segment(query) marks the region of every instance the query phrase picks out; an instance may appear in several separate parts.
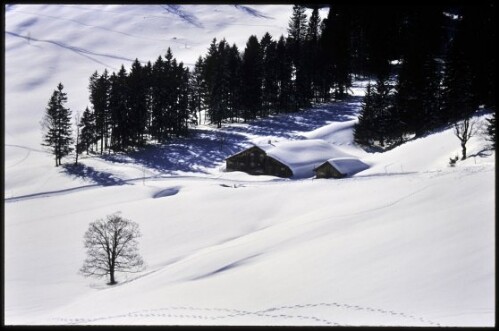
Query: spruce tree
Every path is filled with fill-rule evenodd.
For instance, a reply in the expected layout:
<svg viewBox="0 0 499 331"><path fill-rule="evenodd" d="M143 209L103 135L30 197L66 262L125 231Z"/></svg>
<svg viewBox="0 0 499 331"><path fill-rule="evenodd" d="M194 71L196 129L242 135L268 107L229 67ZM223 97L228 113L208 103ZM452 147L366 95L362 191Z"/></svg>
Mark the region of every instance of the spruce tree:
<svg viewBox="0 0 499 331"><path fill-rule="evenodd" d="M361 111L358 117L358 121L354 127L354 141L358 144L366 146L373 146L373 138L375 134L375 109L373 106L373 88L370 82L366 88L366 92L364 97L362 106Z"/></svg>
<svg viewBox="0 0 499 331"><path fill-rule="evenodd" d="M190 90L190 108L193 113L197 114L197 124L202 124L201 113L204 108L204 82L202 73L203 67L203 58L200 56L196 62L193 70L190 74L189 82Z"/></svg>
<svg viewBox="0 0 499 331"><path fill-rule="evenodd" d="M309 20L307 28L306 41L306 68L309 86L309 99L312 99L316 102L320 102L321 82L320 76L321 76L319 65L319 43L320 33L319 35L320 20L318 7L314 7Z"/></svg>
<svg viewBox="0 0 499 331"><path fill-rule="evenodd" d="M103 155L104 149L108 147L109 129L110 122L109 101L109 92L110 86L108 73L106 69L105 69L102 75L99 76L97 71L91 76L89 85L90 101L92 104L95 115L98 138L101 144L100 153Z"/></svg>
<svg viewBox="0 0 499 331"><path fill-rule="evenodd" d="M460 36L456 36L450 47L446 60L442 86L442 100L441 121L445 124L450 124L470 116L478 106L472 90L472 76L470 64L466 57L463 53L465 52L465 46Z"/></svg>
<svg viewBox="0 0 499 331"><path fill-rule="evenodd" d="M394 104L392 88L389 84L386 76L379 76L374 86L369 84L367 90L359 120L355 127L354 136L354 140L359 144L373 147L376 146L383 148L391 147L398 144L402 141L402 130L400 129L403 124L400 121L397 110Z"/></svg>
<svg viewBox="0 0 499 331"><path fill-rule="evenodd" d="M435 128L440 121L440 83L439 66L436 57L439 53L439 49L441 33L441 23L442 11L438 8L429 8L409 7L406 19L405 34L406 42L403 48L403 57L398 79L396 105L399 110L402 121L405 125L407 134L414 134L419 137L429 130Z"/></svg>
<svg viewBox="0 0 499 331"><path fill-rule="evenodd" d="M242 62L242 100L243 116L245 120L254 119L258 115L262 116L262 93L263 71L263 56L259 41L256 36L252 35L249 38L244 51Z"/></svg>
<svg viewBox="0 0 499 331"><path fill-rule="evenodd" d="M132 128L133 124L130 115L129 108L127 104L127 100L129 96L129 91L127 87L127 74L123 64L117 74L113 72L110 79L110 89L109 98L112 127L111 136L111 149L114 151L126 151L131 145L131 139L133 135Z"/></svg>
<svg viewBox="0 0 499 331"><path fill-rule="evenodd" d="M262 114L264 117L269 115L273 110L277 109L278 90L277 65L278 61L276 51L276 43L267 32L262 38L260 43L262 54L262 77L263 81L262 90Z"/></svg>
<svg viewBox="0 0 499 331"><path fill-rule="evenodd" d="M226 58L224 59L227 44L225 40L222 40L218 45L216 39L213 39L206 56L204 62L203 78L205 82L205 92L208 115L212 124L216 124L219 129L227 112L228 79L227 75L228 69Z"/></svg>
<svg viewBox="0 0 499 331"><path fill-rule="evenodd" d="M61 159L72 152L72 144L73 142L71 124L71 112L69 108L65 107L67 100L67 94L63 91L63 87L62 83L59 83L56 90L55 89L48 103L45 115L42 121L42 124L44 131L42 146L48 147L51 153L54 155L56 167L61 165Z"/></svg>
<svg viewBox="0 0 499 331"><path fill-rule="evenodd" d="M228 60L227 67L229 79L228 100L228 116L231 118L231 122L238 121L240 117L241 99L241 93L242 89L241 82L242 81L241 74L241 68L242 60L238 49L235 43L228 51Z"/></svg>
<svg viewBox="0 0 499 331"><path fill-rule="evenodd" d="M292 110L292 71L293 73L292 64L292 59L290 49L287 43L285 38L281 35L277 43L276 48L276 74L278 90L277 93L277 105L276 112L288 112Z"/></svg>
<svg viewBox="0 0 499 331"><path fill-rule="evenodd" d="M97 138L95 119L94 113L89 110L88 106L84 111L80 120L79 126L81 127L80 135L79 139L80 151L86 151L87 155L89 154L89 150L94 143L96 142Z"/></svg>
<svg viewBox="0 0 499 331"><path fill-rule="evenodd" d="M148 117L147 100L147 96L148 90L147 85L146 72L138 60L137 58L133 63L126 81L127 89L127 104L130 114L130 125L128 133L131 137L131 145L136 146L142 146L145 141L145 135Z"/></svg>
<svg viewBox="0 0 499 331"><path fill-rule="evenodd" d="M492 143L492 147L495 151L496 145L496 115L495 110L492 116L492 117L487 119L488 125L487 123L487 128L486 128L489 141Z"/></svg>
<svg viewBox="0 0 499 331"><path fill-rule="evenodd" d="M294 78L293 81L293 96L294 110L296 111L303 107L308 105L310 93L310 86L307 68L307 64L308 62L305 41L307 33L307 17L305 11L305 7L300 5L295 5L293 8L293 13L290 19L288 29L288 46L290 51L293 67Z"/></svg>
<svg viewBox="0 0 499 331"><path fill-rule="evenodd" d="M166 104L165 91L163 81L163 77L165 74L164 62L161 56L159 56L152 67L151 80L151 120L150 133L152 138L158 141L163 141L164 137L163 118L166 111Z"/></svg>

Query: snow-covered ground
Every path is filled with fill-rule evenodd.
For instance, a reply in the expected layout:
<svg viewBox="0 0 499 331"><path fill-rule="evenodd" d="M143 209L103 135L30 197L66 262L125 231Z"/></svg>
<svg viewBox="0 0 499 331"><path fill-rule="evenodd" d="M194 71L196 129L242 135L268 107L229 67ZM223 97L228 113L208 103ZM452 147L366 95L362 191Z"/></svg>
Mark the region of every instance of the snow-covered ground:
<svg viewBox="0 0 499 331"><path fill-rule="evenodd" d="M40 148L39 122L50 93L59 81L67 82L70 107L77 109L86 106L88 77L94 71L121 65L125 58L153 59L171 45L176 57L188 63L204 52L212 37L224 37L242 47L250 33L285 33L291 6L33 6L7 6L6 29L5 258L5 324L25 324L334 325L489 326L495 325L495 206L495 153L487 149L483 135L471 139L468 149L469 158L449 168L449 158L461 152L459 142L449 128L412 141L384 153L367 153L353 143L353 132L365 84L358 83L350 100L317 107L295 114L274 116L247 124L227 124L219 131L208 126L198 126L191 137L127 155L82 156L81 165L55 169L52 157ZM306 139L323 139L344 153L358 158L370 167L347 179L284 179L268 176L252 176L239 172L224 172L224 158L257 142L282 142ZM141 274L117 274L117 286L109 287L104 279L85 278L77 273L84 260L83 236L90 222L117 211L140 224L141 235L139 249L148 267ZM172 42L181 39L189 42L186 46ZM476 117L481 122L490 115L482 114ZM74 51L75 46L92 52ZM100 65L89 58L107 63Z"/></svg>

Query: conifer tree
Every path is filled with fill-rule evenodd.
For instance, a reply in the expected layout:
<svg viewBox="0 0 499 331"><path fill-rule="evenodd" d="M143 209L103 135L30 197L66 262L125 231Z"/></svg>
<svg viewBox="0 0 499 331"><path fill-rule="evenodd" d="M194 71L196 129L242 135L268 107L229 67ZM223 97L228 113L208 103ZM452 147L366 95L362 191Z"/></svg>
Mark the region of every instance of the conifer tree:
<svg viewBox="0 0 499 331"><path fill-rule="evenodd" d="M80 151L86 151L87 155L89 154L89 150L94 143L96 142L97 138L95 119L94 113L90 111L90 110L87 106L81 117L79 125L81 129L80 135L79 139Z"/></svg>
<svg viewBox="0 0 499 331"><path fill-rule="evenodd" d="M63 87L62 83L59 83L56 90L55 89L48 103L44 117L42 121L42 126L44 130L44 133L42 145L48 147L51 153L54 155L56 167L61 165L61 159L71 153L73 140L72 136L71 121L71 110L64 105L67 103L67 94L63 91Z"/></svg>
<svg viewBox="0 0 499 331"><path fill-rule="evenodd" d="M277 109L276 107L277 112L287 112L291 111L292 107L292 71L293 73L292 65L292 61L289 47L284 37L283 38L282 34L277 43L276 48L276 56L277 60L276 67L276 76L277 80L278 92Z"/></svg>
<svg viewBox="0 0 499 331"><path fill-rule="evenodd" d="M241 83L241 68L242 60L238 49L235 43L228 50L228 61L227 65L228 67L229 85L228 94L229 92L228 101L228 116L230 116L232 122L238 121L240 117L241 99L241 92L242 88Z"/></svg>
<svg viewBox="0 0 499 331"><path fill-rule="evenodd" d="M202 124L201 113L204 108L204 88L205 82L204 82L202 73L204 62L203 64L203 59L200 55L196 62L193 70L190 75L189 81L190 91L190 108L193 113L197 114L197 124Z"/></svg>
<svg viewBox="0 0 499 331"><path fill-rule="evenodd" d="M254 119L258 115L262 116L262 93L263 71L263 56L259 41L256 36L252 35L249 38L244 51L242 62L242 98L243 116L245 120Z"/></svg>
<svg viewBox="0 0 499 331"><path fill-rule="evenodd" d="M152 138L158 141L163 141L164 137L163 118L166 111L166 105L165 90L163 87L163 77L165 73L164 62L161 56L159 56L152 67L151 78L151 122L150 133Z"/></svg>
<svg viewBox="0 0 499 331"><path fill-rule="evenodd" d="M369 84L367 90L359 120L355 127L354 138L357 143L368 146L378 146L382 148L389 147L398 144L402 141L402 133L400 129L402 125L398 116L397 110L394 105L392 88L389 84L386 76L379 76L374 86Z"/></svg>
<svg viewBox="0 0 499 331"><path fill-rule="evenodd" d="M148 116L147 103L147 95L148 91L147 84L147 79L145 68L144 69L137 58L133 63L126 81L127 89L127 107L130 113L130 125L128 135L130 135L131 144L134 146L142 146L144 142Z"/></svg>
<svg viewBox="0 0 499 331"><path fill-rule="evenodd" d="M310 86L308 77L307 66L308 62L305 41L307 33L307 17L305 11L305 7L300 5L294 5L293 9L293 13L288 26L288 45L292 61L294 77L293 82L293 96L294 110L296 111L303 107L308 105L310 93Z"/></svg>
<svg viewBox="0 0 499 331"><path fill-rule="evenodd" d="M375 116L376 118L375 109L373 106L373 88L370 82L366 88L366 92L364 97L362 106L361 111L358 117L358 123L355 124L354 129L354 141L358 144L366 146L372 146L373 142L372 141L375 134Z"/></svg>
<svg viewBox="0 0 499 331"><path fill-rule="evenodd" d="M307 26L306 43L306 66L310 95L307 97L311 99L313 98L315 102L320 102L321 83L319 67L319 40L320 36L319 32L320 22L319 11L317 6L315 6L312 12Z"/></svg>
<svg viewBox="0 0 499 331"><path fill-rule="evenodd" d="M262 78L263 82L262 89L262 115L267 116L274 110L277 108L278 91L278 84L277 71L278 61L276 51L276 42L272 38L268 32L262 38L260 43L262 54Z"/></svg>
<svg viewBox="0 0 499 331"><path fill-rule="evenodd" d="M133 135L132 128L132 122L127 102L128 97L129 99L129 91L127 87L127 74L123 64L117 74L113 72L110 78L110 91L109 96L112 127L111 134L111 149L114 151L126 151L131 145L131 139Z"/></svg>
<svg viewBox="0 0 499 331"><path fill-rule="evenodd" d="M460 37L456 36L449 50L445 65L442 87L442 92L441 121L445 124L453 123L471 115L478 105L472 91L472 77L470 65L464 54L464 45Z"/></svg>
<svg viewBox="0 0 499 331"><path fill-rule="evenodd" d="M408 134L413 134L420 136L437 125L441 116L440 112L440 80L439 73L440 69L436 61L440 40L441 31L440 31L442 12L437 8L428 9L415 7L410 7L407 14L406 41L403 50L403 60L398 79L396 104L400 112L401 119L405 125Z"/></svg>
<svg viewBox="0 0 499 331"><path fill-rule="evenodd" d="M221 127L222 122L225 110L224 99L225 87L224 80L227 73L225 71L223 55L226 44L225 40L222 40L218 45L215 37L211 43L207 54L204 60L203 77L205 84L205 96L207 108L207 112L210 118L210 122L217 125L217 127Z"/></svg>
<svg viewBox="0 0 499 331"><path fill-rule="evenodd" d="M102 75L99 76L97 71L91 76L89 85L90 97L90 101L93 106L95 116L98 135L101 144L100 153L103 154L104 148L108 148L109 129L110 122L109 101L109 92L110 86L108 73L106 69L105 69Z"/></svg>
<svg viewBox="0 0 499 331"><path fill-rule="evenodd" d="M351 84L351 79L350 75L351 67L351 60L350 37L351 30L349 24L351 21L351 12L347 6L341 5L335 5L330 8L322 36L322 45L326 62L325 69L330 77L329 87L334 89L334 95L335 99L342 99L347 95L347 91Z"/></svg>
<svg viewBox="0 0 499 331"><path fill-rule="evenodd" d="M492 116L492 117L487 119L488 124L486 129L487 131L489 141L492 143L492 147L495 151L496 145L496 115L495 110Z"/></svg>

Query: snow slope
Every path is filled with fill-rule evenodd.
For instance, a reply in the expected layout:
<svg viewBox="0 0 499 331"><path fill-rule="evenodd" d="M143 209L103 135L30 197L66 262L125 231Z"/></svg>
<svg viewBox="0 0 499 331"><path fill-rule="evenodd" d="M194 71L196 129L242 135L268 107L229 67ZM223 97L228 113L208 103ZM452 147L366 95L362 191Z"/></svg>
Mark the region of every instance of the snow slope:
<svg viewBox="0 0 499 331"><path fill-rule="evenodd" d="M459 153L459 142L449 127L383 153L367 153L353 143L353 130L366 82L357 83L349 100L315 107L299 113L274 116L249 123L225 125L220 131L204 125L194 129L193 135L164 146L153 146L129 155L83 156L80 165L54 168L52 157L40 149L39 120L52 90L60 80L66 84L72 109L82 109L87 104L86 85L91 72L126 62L123 58L154 59L172 45L175 57L188 63L205 51L212 37L225 36L229 42L246 40L250 33L285 31L291 6L54 6L16 5L6 7L6 40L5 251L5 325L39 325L48 324L79 325L315 325L494 326L495 309L495 208L495 153L487 149L483 135L469 141L469 158L450 168L447 160ZM358 158L372 167L349 178L335 180L304 178L298 180L224 172L224 158L256 142L297 140L322 139L341 152ZM117 211L140 224L139 249L148 267L140 274L117 274L117 286L107 287L105 279L84 278L77 273L84 259L83 235L90 222ZM488 114L481 114L476 118L483 123Z"/></svg>
<svg viewBox="0 0 499 331"><path fill-rule="evenodd" d="M242 52L251 33L261 38L267 30L275 38L286 33L287 22L291 14L291 5L275 5L255 6L253 14L248 6L222 5L218 6L200 5L19 5L7 5L5 19L6 119L9 123L6 134L6 143L39 148L40 130L39 121L50 96L58 83L62 82L68 95L68 106L74 111L83 111L88 104L88 83L90 75L97 70L100 74L106 68L110 71L117 71L123 63L128 70L135 57L144 63L153 62L170 47L175 57L189 66L193 66L198 57L205 54L213 38L220 40L224 37L230 44L236 43Z"/></svg>
<svg viewBox="0 0 499 331"><path fill-rule="evenodd" d="M341 180L321 180L258 182L251 181L201 178L167 178L130 185L105 187L61 195L6 203L6 322L28 324L205 324L310 325L492 325L494 318L494 170L493 163L481 163L447 171L387 176L357 177ZM143 233L140 250L149 267L141 276L119 276L120 285L108 289L103 281L84 279L76 273L83 259L82 235L90 221L117 210L138 222Z"/></svg>

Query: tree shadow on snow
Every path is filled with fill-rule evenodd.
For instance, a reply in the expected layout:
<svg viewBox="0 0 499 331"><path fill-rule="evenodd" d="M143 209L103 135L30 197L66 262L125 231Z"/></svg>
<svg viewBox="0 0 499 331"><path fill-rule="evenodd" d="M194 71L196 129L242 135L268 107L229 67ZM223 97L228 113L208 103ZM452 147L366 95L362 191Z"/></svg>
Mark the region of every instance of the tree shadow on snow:
<svg viewBox="0 0 499 331"><path fill-rule="evenodd" d="M80 163L81 164L68 164L62 165L64 172L70 175L84 179L89 179L100 185L104 186L119 185L123 185L127 183L123 180L114 176L113 174L105 172L97 171L93 168Z"/></svg>
<svg viewBox="0 0 499 331"><path fill-rule="evenodd" d="M284 114L256 120L249 122L250 125L229 125L220 130L201 129L197 128L190 131L190 136L174 139L161 145L150 145L135 151L124 154L115 154L99 156L104 160L124 164L132 164L156 170L166 174L173 174L179 172L202 173L206 174L209 170L221 165L227 157L241 151L250 145L248 134L262 136L271 135L286 139L305 139L298 133L311 131L334 121L340 122L355 119L360 108L361 97L353 96L343 101L316 106L310 109L292 114Z"/></svg>
<svg viewBox="0 0 499 331"><path fill-rule="evenodd" d="M246 123L250 125L240 126L236 125L226 128L225 131L238 132L255 135L264 136L270 135L288 139L298 139L302 138L299 134L302 132L309 132L331 123L332 122L342 122L352 120L356 118L361 107L362 97L358 96L349 96L346 100L322 105L318 105L306 110L294 113L280 114L261 119L254 120Z"/></svg>
<svg viewBox="0 0 499 331"><path fill-rule="evenodd" d="M207 169L215 167L221 163L229 156L243 149L248 143L247 138L241 134L235 133L221 132L213 130L193 129L189 137L181 138L177 138L163 145L152 146L148 146L140 150L129 153L124 157L121 155L110 155L102 156L104 160L121 163L132 163L166 173L173 173L177 171L203 173L207 173Z"/></svg>

